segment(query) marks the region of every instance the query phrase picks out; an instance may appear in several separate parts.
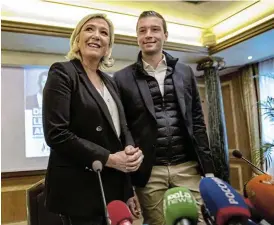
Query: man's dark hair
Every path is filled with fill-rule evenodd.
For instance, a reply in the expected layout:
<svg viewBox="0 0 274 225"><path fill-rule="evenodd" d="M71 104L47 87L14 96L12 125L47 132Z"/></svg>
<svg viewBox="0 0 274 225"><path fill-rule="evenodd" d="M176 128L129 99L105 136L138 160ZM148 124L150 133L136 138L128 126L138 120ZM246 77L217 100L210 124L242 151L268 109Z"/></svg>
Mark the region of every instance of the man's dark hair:
<svg viewBox="0 0 274 225"><path fill-rule="evenodd" d="M140 15L137 22L136 29L137 30L139 20L143 18L150 17L157 17L161 19L163 24L164 33L167 33L167 25L165 20L162 15L154 11L143 11Z"/></svg>

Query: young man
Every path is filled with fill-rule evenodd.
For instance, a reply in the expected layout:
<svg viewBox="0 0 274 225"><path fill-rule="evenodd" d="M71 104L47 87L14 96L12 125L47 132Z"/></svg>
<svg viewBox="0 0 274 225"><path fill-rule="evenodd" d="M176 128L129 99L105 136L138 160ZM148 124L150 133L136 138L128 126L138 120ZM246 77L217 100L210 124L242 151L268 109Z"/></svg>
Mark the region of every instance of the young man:
<svg viewBox="0 0 274 225"><path fill-rule="evenodd" d="M199 191L199 183L202 176L214 173L214 167L208 141L200 99L194 75L190 67L181 63L175 58L163 51L163 46L168 36L166 21L159 13L152 11L145 11L139 17L137 25L137 36L138 44L141 49L137 62L115 73L114 78L119 88L127 119L128 125L134 139L136 146L143 150L144 160L138 171L132 174L132 181L136 188L136 193L139 199L145 221L150 225L164 225L163 198L165 191L176 186L184 186L191 190L197 201L201 202Z"/></svg>

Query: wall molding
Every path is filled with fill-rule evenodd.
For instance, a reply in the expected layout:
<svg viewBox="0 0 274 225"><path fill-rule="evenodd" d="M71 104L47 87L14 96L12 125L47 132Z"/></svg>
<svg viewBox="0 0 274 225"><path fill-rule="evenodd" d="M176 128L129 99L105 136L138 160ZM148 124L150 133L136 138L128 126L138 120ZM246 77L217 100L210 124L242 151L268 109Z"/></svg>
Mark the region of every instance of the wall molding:
<svg viewBox="0 0 274 225"><path fill-rule="evenodd" d="M207 54L211 55L221 51L258 35L274 28L274 18L269 20L233 37L213 46L208 49L204 47L200 46L194 46L190 45L171 42L166 42L164 46L165 50L169 50L186 52ZM1 20L1 31L20 33L48 36L58 37L69 38L73 30L72 28L69 28L47 25L22 22L15 21ZM115 44L121 44L137 46L136 37L117 34L115 36Z"/></svg>
<svg viewBox="0 0 274 225"><path fill-rule="evenodd" d="M258 35L263 33L269 30L274 29L274 18L273 18L246 31L241 33L218 44L209 48L209 54L211 55L221 51L235 45L251 38Z"/></svg>
<svg viewBox="0 0 274 225"><path fill-rule="evenodd" d="M18 33L31 34L57 37L70 38L74 28L68 28L55 26L38 24L22 22L15 21L1 20L1 31ZM168 50L186 52L196 53L207 54L209 53L207 48L200 46L194 46L190 45L171 42L165 42L164 49ZM137 42L136 37L117 34L115 34L115 43L118 44L137 46Z"/></svg>
<svg viewBox="0 0 274 225"><path fill-rule="evenodd" d="M31 171L24 171L8 172L2 172L1 175L1 179L6 178L23 177L31 176L44 175L46 174L46 170L35 170Z"/></svg>
<svg viewBox="0 0 274 225"><path fill-rule="evenodd" d="M244 186L243 181L243 173L241 165L237 164L232 164L231 162L230 167L230 168L237 169L239 181L239 184L240 190L237 189L237 192L238 190L241 194L243 191Z"/></svg>

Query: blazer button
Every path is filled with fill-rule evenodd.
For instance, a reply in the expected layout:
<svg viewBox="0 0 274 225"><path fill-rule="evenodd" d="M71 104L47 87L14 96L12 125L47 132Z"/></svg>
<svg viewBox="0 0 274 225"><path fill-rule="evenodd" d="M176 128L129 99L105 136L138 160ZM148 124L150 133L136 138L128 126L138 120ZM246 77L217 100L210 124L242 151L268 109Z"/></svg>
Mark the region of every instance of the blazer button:
<svg viewBox="0 0 274 225"><path fill-rule="evenodd" d="M96 129L96 131L100 132L101 130L102 132L102 127L101 126L97 126Z"/></svg>
<svg viewBox="0 0 274 225"><path fill-rule="evenodd" d="M88 167L85 167L85 170L92 171L94 171Z"/></svg>

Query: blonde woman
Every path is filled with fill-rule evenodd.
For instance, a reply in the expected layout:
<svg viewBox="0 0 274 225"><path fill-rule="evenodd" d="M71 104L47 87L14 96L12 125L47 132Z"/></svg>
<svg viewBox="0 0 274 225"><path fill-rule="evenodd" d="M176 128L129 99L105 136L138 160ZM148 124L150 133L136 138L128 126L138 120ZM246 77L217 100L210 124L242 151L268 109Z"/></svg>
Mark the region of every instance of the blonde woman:
<svg viewBox="0 0 274 225"><path fill-rule="evenodd" d="M105 224L103 204L101 197L99 182L96 173L91 171L92 163L97 159L103 164L102 179L107 203L113 200L121 200L129 204L134 215L140 209L134 200L132 188L128 172L137 171L143 159L142 151L138 148L134 148L134 143L131 135L128 131L122 105L118 96L115 85L109 76L101 71L102 66L108 67L112 66L111 50L114 42L114 29L111 21L102 14L93 14L85 17L80 21L71 35L70 44L70 50L67 56L70 61L54 63L50 68L43 94L43 123L45 140L51 149L46 177L46 205L49 211L60 214L64 225L93 225Z"/></svg>

